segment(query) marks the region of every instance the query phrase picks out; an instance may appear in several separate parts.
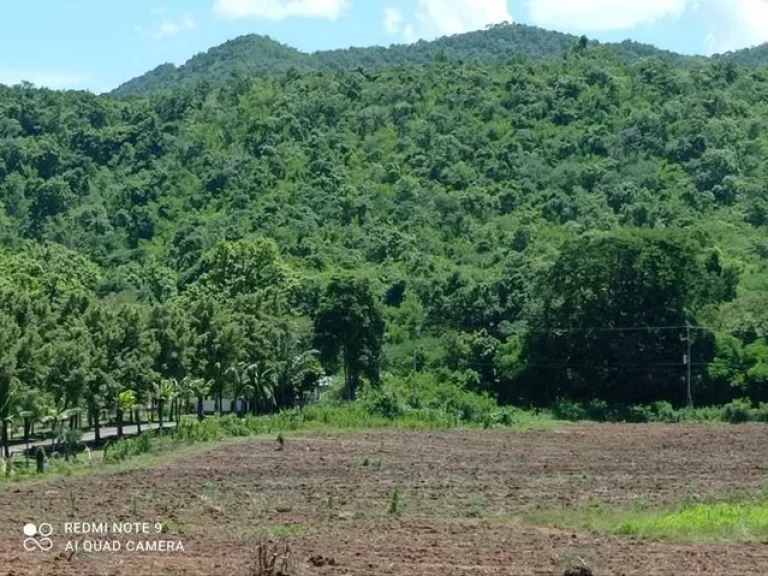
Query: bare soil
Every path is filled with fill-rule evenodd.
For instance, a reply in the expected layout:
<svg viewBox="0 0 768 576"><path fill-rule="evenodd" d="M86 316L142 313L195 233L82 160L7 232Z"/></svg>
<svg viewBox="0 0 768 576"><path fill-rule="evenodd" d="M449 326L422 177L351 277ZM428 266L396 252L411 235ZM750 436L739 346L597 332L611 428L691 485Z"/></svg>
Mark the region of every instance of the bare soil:
<svg viewBox="0 0 768 576"><path fill-rule="evenodd" d="M252 440L193 452L151 468L39 482L11 484L0 489L0 576L163 575L252 576L257 546L264 537L291 546L292 575L419 576L478 575L563 575L569 569L600 575L763 575L768 573L768 544L682 545L527 525L520 520L527 512L564 506L583 506L595 501L613 504L677 504L686 496L724 496L740 490L755 491L764 486L768 464L768 426L754 425L568 425L553 431L518 432L505 430L428 432L378 431L288 436L282 451L274 440ZM169 533L134 537L90 536L91 540L120 540L120 552L65 552L66 543L87 537L63 534L64 522L165 522ZM52 551L24 551L22 527L26 522L49 522L54 528ZM185 552L145 553L126 551L127 541L135 539L181 541Z"/></svg>

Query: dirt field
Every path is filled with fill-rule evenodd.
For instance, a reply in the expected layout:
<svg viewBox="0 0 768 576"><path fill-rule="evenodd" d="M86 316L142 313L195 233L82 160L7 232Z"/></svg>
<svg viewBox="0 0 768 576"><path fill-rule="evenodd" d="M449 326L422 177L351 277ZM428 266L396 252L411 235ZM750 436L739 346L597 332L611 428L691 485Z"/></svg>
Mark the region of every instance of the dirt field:
<svg viewBox="0 0 768 576"><path fill-rule="evenodd" d="M220 576L249 575L257 542L265 533L290 544L298 575L562 575L566 566L582 558L600 575L701 574L745 576L768 573L768 544L721 546L654 543L590 533L557 530L521 524L519 517L532 510L593 501L626 504L638 499L651 503L677 503L686 495L724 495L740 489L759 490L768 475L768 426L644 425L568 425L554 431L351 432L338 435L290 436L281 452L274 440L253 440L178 457L156 468L0 487L0 576L127 575L131 576L192 575ZM65 522L85 522L166 522L170 533L137 537L142 540L180 540L185 552L147 553L125 551L131 537L122 536L120 552L64 553L65 543L86 537L62 534ZM22 528L26 522L49 522L54 528L52 551L24 551ZM320 556L334 563L315 567L308 559ZM397 516L389 513L397 489ZM114 540L112 536L97 535L92 540Z"/></svg>

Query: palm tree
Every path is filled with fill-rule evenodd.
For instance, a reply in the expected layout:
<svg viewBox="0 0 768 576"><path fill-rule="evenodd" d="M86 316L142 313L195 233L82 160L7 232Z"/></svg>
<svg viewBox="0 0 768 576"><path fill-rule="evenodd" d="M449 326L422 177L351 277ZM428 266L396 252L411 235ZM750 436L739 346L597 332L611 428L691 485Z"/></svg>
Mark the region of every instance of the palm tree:
<svg viewBox="0 0 768 576"><path fill-rule="evenodd" d="M71 420L81 413L79 408L65 408L60 405L55 405L49 408L48 412L41 420L42 423L50 422L51 426L51 451L53 452L57 446L57 442L64 436L64 422Z"/></svg>
<svg viewBox="0 0 768 576"><path fill-rule="evenodd" d="M164 379L154 385L154 398L157 403L157 408L159 427L160 431L163 432L163 412L166 402L171 401L176 397L178 386L176 379Z"/></svg>
<svg viewBox="0 0 768 576"><path fill-rule="evenodd" d="M124 414L131 411L136 404L136 393L132 390L124 390L117 395L117 406L116 410L118 439L123 438L123 430Z"/></svg>
<svg viewBox="0 0 768 576"><path fill-rule="evenodd" d="M276 405L275 391L277 383L274 369L258 363L253 363L248 365L246 383L244 390L244 395L249 399L250 409L253 414L264 409L272 410Z"/></svg>
<svg viewBox="0 0 768 576"><path fill-rule="evenodd" d="M44 406L45 402L45 398L38 389L28 388L20 394L18 400L16 408L16 416L23 422L23 435L25 443L29 444L31 433L32 435L34 425L45 413Z"/></svg>
<svg viewBox="0 0 768 576"><path fill-rule="evenodd" d="M232 379L233 403L231 407L231 412L234 413L236 409L236 404L239 400L241 403L238 413L240 417L244 416L247 409L246 404L250 404L254 397L258 387L260 392L267 396L271 395L271 390L260 390L260 384L264 381L263 372L259 371L260 365L257 363L250 363L243 361L228 368L224 374Z"/></svg>
<svg viewBox="0 0 768 576"><path fill-rule="evenodd" d="M299 353L295 353L294 343L286 343L279 347L280 355L277 363L277 403L280 408L293 404L297 390L304 381L305 377L314 372L319 372L318 351L313 349L303 351Z"/></svg>
<svg viewBox="0 0 768 576"><path fill-rule="evenodd" d="M179 382L177 400L177 423L179 423L182 415L188 413L190 404L196 397L196 395L193 383L196 380L190 376L186 376Z"/></svg>
<svg viewBox="0 0 768 576"><path fill-rule="evenodd" d="M197 399L197 416L199 421L204 420L204 398L209 394L213 384L213 380L206 380L202 378L189 378L185 380L186 395L187 394Z"/></svg>

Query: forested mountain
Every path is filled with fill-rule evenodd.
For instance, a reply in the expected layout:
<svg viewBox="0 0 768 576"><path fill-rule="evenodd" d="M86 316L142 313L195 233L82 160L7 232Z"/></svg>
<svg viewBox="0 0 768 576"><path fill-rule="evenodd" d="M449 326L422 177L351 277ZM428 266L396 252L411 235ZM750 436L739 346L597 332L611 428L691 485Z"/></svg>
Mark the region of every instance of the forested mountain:
<svg viewBox="0 0 768 576"><path fill-rule="evenodd" d="M719 60L731 61L743 66L756 68L768 66L768 42L758 46L730 52L714 55L712 59Z"/></svg>
<svg viewBox="0 0 768 576"><path fill-rule="evenodd" d="M563 397L624 402L685 401L683 354L687 322L693 324L693 393L696 403L721 402L741 395L768 401L768 190L767 69L744 69L728 62L703 62L683 68L655 56L630 64L608 48L576 44L562 57L537 61L520 55L501 63L458 62L446 57L426 64L394 66L378 70L295 71L125 100L86 93L0 87L0 328L0 418L36 395L58 406L115 407L119 394L129 388L146 397L156 396L158 379L207 383L214 394L258 394L262 387L237 376L240 366L275 375L277 405L285 405L320 372L307 347L316 347L325 370L345 374L350 395L365 378L375 382L383 371L492 393L507 402L546 404Z"/></svg>
<svg viewBox="0 0 768 576"><path fill-rule="evenodd" d="M200 82L218 84L234 77L268 73L280 74L292 69L303 72L326 69L380 69L391 65L424 64L440 58L478 62L502 61L516 55L523 55L535 60L564 54L580 40L576 36L520 24L501 24L489 27L485 30L445 37L430 42L420 41L414 44L321 51L309 54L281 44L267 37L255 35L242 36L195 56L178 68L171 64L163 65L118 87L112 94L119 96L144 95L158 91L193 85ZM680 63L688 63L691 59L647 45L629 41L618 44L607 44L622 58L630 62L651 56L658 56Z"/></svg>

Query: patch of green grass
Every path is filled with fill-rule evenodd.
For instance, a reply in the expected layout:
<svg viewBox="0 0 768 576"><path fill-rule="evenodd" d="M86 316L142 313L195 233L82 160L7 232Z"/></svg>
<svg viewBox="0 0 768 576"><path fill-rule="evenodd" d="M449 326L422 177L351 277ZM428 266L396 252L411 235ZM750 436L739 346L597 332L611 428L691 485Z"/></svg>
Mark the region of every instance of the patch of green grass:
<svg viewBox="0 0 768 576"><path fill-rule="evenodd" d="M481 518L485 515L485 511L487 503L485 494L481 492L475 492L470 495L468 502L468 516L474 518Z"/></svg>
<svg viewBox="0 0 768 576"><path fill-rule="evenodd" d="M305 525L301 524L288 524L279 526L275 529L274 534L277 537L298 537L306 535L309 531L309 527Z"/></svg>
<svg viewBox="0 0 768 576"><path fill-rule="evenodd" d="M759 502L743 503L733 503L725 502L710 504L696 504L665 513L651 513L639 514L626 519L614 527L613 532L625 535L633 535L681 540L747 541L768 540L768 500Z"/></svg>
<svg viewBox="0 0 768 576"><path fill-rule="evenodd" d="M258 535L270 538L276 538L299 537L305 536L309 531L309 526L301 524L280 524L282 525L266 526L260 527L258 531Z"/></svg>
<svg viewBox="0 0 768 576"><path fill-rule="evenodd" d="M399 516L402 514L403 508L402 500L400 495L400 491L396 488L391 494L389 507L388 512L390 515Z"/></svg>
<svg viewBox="0 0 768 576"><path fill-rule="evenodd" d="M768 495L761 495L757 497L737 499L731 498L726 501L700 502L687 501L676 508L660 509L638 506L627 509L614 508L597 502L585 509L575 510L553 510L532 514L524 519L529 522L563 528L593 530L612 534L681 542L751 542L768 540Z"/></svg>
<svg viewBox="0 0 768 576"><path fill-rule="evenodd" d="M382 463L380 457L365 457L360 464L365 467L381 468Z"/></svg>

